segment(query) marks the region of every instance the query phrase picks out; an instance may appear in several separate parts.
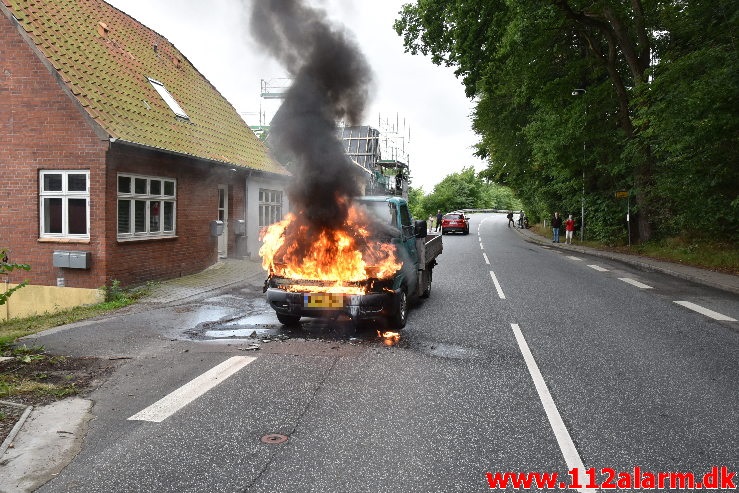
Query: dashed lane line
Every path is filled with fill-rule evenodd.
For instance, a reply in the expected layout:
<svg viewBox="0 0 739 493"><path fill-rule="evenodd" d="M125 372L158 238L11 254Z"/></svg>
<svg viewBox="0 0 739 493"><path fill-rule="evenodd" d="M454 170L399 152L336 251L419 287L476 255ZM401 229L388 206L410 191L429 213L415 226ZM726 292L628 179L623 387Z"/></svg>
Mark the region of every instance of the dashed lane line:
<svg viewBox="0 0 739 493"><path fill-rule="evenodd" d="M575 261L582 261L582 259L578 257L572 256L567 256L567 258L568 258Z"/></svg>
<svg viewBox="0 0 739 493"><path fill-rule="evenodd" d="M518 324L512 323L511 326L523 357L540 399L561 451L566 462L569 470L576 468L580 471L586 471L583 462L566 427L550 393L543 377L525 339ZM596 492L598 489L580 488L579 491Z"/></svg>
<svg viewBox="0 0 739 493"><path fill-rule="evenodd" d="M608 272L609 270L600 266L593 264L592 265L588 265L588 267L600 272Z"/></svg>
<svg viewBox="0 0 739 493"><path fill-rule="evenodd" d="M737 320L733 318L714 311L704 307L688 301L673 301L677 304L699 313L706 316L716 320L723 321L731 321L736 322Z"/></svg>
<svg viewBox="0 0 739 493"><path fill-rule="evenodd" d="M216 386L256 359L255 357L241 356L236 356L228 359L182 386L148 407L128 418L128 420L135 420L155 422L161 422Z"/></svg>
<svg viewBox="0 0 739 493"><path fill-rule="evenodd" d="M619 278L619 280L621 280L627 283L637 287L641 289L652 289L652 286L647 285L633 279L629 278Z"/></svg>
<svg viewBox="0 0 739 493"><path fill-rule="evenodd" d="M488 258L486 253L484 252L483 251L483 256L485 261L487 265L490 265L490 262Z"/></svg>
<svg viewBox="0 0 739 493"><path fill-rule="evenodd" d="M494 272L490 270L490 274L496 288L498 295L500 299L506 299L500 284Z"/></svg>

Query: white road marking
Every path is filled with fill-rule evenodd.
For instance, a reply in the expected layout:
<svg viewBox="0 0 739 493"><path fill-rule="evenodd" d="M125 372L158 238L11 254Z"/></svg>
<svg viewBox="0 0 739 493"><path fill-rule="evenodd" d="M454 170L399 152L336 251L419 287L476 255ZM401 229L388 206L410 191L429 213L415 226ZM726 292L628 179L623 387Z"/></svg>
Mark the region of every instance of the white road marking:
<svg viewBox="0 0 739 493"><path fill-rule="evenodd" d="M197 377L143 410L128 418L128 420L137 420L155 422L161 422L223 381L256 359L255 357L241 356L234 356Z"/></svg>
<svg viewBox="0 0 739 493"><path fill-rule="evenodd" d="M480 242L480 246L481 250L484 250L484 246L483 246L482 242Z"/></svg>
<svg viewBox="0 0 739 493"><path fill-rule="evenodd" d="M594 264L592 265L588 265L588 267L600 272L608 272L609 270Z"/></svg>
<svg viewBox="0 0 739 493"><path fill-rule="evenodd" d="M580 471L585 471L585 467L556 406L535 360L522 333L518 324L511 324L516 339L546 414L569 470L576 468ZM598 489L580 488L579 491L596 492Z"/></svg>
<svg viewBox="0 0 739 493"><path fill-rule="evenodd" d="M716 320L725 321L738 321L733 318L714 311L688 301L673 301L675 303L697 312L703 315L707 316Z"/></svg>
<svg viewBox="0 0 739 493"><path fill-rule="evenodd" d="M487 265L490 265L490 262L486 254L486 253L483 252L483 256L485 261Z"/></svg>
<svg viewBox="0 0 739 493"><path fill-rule="evenodd" d="M641 289L652 289L652 286L647 285L633 279L629 278L619 278L619 280L621 280L627 283L637 287Z"/></svg>
<svg viewBox="0 0 739 493"><path fill-rule="evenodd" d="M568 256L566 257L572 260L578 261L582 261L582 259L574 256Z"/></svg>
<svg viewBox="0 0 739 493"><path fill-rule="evenodd" d="M500 299L506 299L506 298L503 292L500 284L496 277L494 272L490 270L490 274L495 286L498 293Z"/></svg>

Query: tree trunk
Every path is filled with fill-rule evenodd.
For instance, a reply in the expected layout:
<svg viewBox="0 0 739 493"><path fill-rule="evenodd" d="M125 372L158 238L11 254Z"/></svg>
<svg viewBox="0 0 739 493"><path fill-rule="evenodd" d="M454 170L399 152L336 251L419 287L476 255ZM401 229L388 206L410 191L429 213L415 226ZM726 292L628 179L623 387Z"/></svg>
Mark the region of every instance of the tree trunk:
<svg viewBox="0 0 739 493"><path fill-rule="evenodd" d="M637 224L640 242L648 241L652 236L651 215L651 191L654 160L649 146L636 141L642 128L635 128L630 113L630 95L619 69L619 56L623 56L623 60L629 68L635 87L646 83L645 74L651 63L649 55L649 38L646 30L642 5L640 0L631 0L632 14L624 20L607 2L601 8L590 11L574 11L567 0L553 0L553 2L575 26L587 46L590 53L606 67L615 90L619 104L618 122L627 137L640 149L641 159L634 169L634 185L636 189L636 203L639 209ZM604 41L607 47L607 54L602 47ZM631 29L624 24L631 21ZM602 36L601 40L595 34Z"/></svg>

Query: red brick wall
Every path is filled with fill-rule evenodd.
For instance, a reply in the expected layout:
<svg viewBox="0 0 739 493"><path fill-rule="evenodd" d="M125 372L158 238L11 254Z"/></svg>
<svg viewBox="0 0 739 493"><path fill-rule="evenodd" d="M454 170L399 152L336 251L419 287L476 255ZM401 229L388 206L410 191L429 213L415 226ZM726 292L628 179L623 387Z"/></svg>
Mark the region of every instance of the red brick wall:
<svg viewBox="0 0 739 493"><path fill-rule="evenodd" d="M199 272L217 261L217 238L210 235L210 221L217 219L218 197L218 185L227 185L229 190L229 216L231 220L244 218L244 189L245 177L243 172L233 172L227 167L210 164L191 159L117 143L112 145L109 155L108 195L111 199L107 205L108 228L109 234L107 249L108 279L118 279L124 285L140 284L150 280L165 279ZM175 179L177 196L176 213L176 236L172 238L150 239L131 241L118 241L117 234L116 186L118 173L133 173L142 175ZM234 234L229 231L229 255L233 256Z"/></svg>
<svg viewBox="0 0 739 493"><path fill-rule="evenodd" d="M210 236L209 222L217 218L217 189L219 184L229 185L229 219L244 219L245 175L243 171L234 172L228 167L117 143L110 144L84 111L63 88L63 84L24 41L13 23L0 12L0 248L10 248L10 261L31 264L32 271L13 272L9 278L12 283L27 279L33 284L55 285L58 277L65 277L65 285L73 287L98 288L116 278L125 286L197 272L217 262L217 239ZM177 179L176 238L122 242L117 241L117 174L123 172ZM80 169L90 171L90 241L80 242L39 240L39 170L69 170ZM90 250L92 257L90 270L62 269L51 266L54 250ZM229 235L229 255L235 254L235 238L232 229Z"/></svg>
<svg viewBox="0 0 739 493"><path fill-rule="evenodd" d="M84 112L62 88L63 84L40 60L32 49L23 40L14 24L4 14L0 13L0 246L10 248L10 261L31 264L31 272L14 272L10 277L11 282L27 279L33 284L55 285L57 277L64 277L68 286L81 287L100 287L104 282L105 265L103 261L105 212L103 207L105 178L104 161L108 143L95 133L89 119ZM39 171L52 169L82 169L90 171L90 237L90 241L69 243L39 241ZM53 250L83 250L92 252L92 266L91 270L59 269L52 267Z"/></svg>

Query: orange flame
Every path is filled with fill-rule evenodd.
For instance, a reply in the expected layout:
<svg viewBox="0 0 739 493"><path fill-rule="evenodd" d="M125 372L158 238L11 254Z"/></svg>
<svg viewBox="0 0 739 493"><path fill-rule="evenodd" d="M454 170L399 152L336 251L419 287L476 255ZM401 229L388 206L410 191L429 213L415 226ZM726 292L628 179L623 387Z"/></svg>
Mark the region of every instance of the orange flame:
<svg viewBox="0 0 739 493"><path fill-rule="evenodd" d="M372 278L383 279L391 277L401 268L394 245L377 241L371 238L369 227L370 222L364 210L352 205L346 220L340 229L324 229L316 233L297 216L291 213L286 215L285 219L268 227L262 236L263 244L259 251L263 266L269 274L288 279L324 281L322 286L300 286L299 291L336 292L352 294L365 293L365 289L342 284L362 281ZM313 236L306 249L306 237Z"/></svg>
<svg viewBox="0 0 739 493"><path fill-rule="evenodd" d="M393 346L399 343L400 339L400 334L397 332L388 331L384 332L377 331L378 336L382 339L383 344L387 346Z"/></svg>

